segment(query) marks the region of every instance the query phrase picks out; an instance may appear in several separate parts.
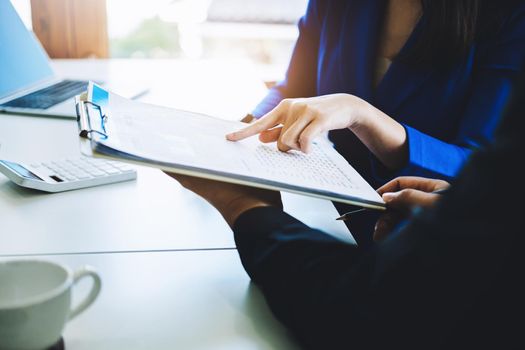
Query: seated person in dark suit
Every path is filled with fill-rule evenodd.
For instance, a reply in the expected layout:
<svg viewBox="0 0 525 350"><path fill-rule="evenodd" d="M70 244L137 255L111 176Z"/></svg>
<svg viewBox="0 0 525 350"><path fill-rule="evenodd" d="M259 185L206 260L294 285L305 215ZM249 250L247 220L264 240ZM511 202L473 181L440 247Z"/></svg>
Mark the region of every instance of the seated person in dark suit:
<svg viewBox="0 0 525 350"><path fill-rule="evenodd" d="M343 243L324 233L309 227L283 212L278 193L174 175L183 185L204 197L219 210L233 229L242 263L253 281L259 286L276 317L286 326L304 347L317 349L362 348L400 349L405 348L432 349L436 348L491 349L525 348L523 334L523 272L525 256L523 252L525 232L522 221L525 209L522 164L517 158L525 159L525 89L523 84L506 113L492 144L485 149L475 153L444 195L424 193L448 186L444 182L406 177L390 183L380 189L390 208L406 208L418 203L429 207L418 211L400 227L390 231L393 210L376 225L376 238L381 240L371 250ZM398 191L407 186L413 189Z"/></svg>

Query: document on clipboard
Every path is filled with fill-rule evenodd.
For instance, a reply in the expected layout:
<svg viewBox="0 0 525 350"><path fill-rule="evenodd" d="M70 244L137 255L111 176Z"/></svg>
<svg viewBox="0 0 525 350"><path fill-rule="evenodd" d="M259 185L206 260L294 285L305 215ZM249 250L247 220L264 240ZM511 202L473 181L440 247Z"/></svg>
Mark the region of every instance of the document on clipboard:
<svg viewBox="0 0 525 350"><path fill-rule="evenodd" d="M304 154L296 151L280 152L274 144L263 144L255 137L235 142L226 140L225 135L247 125L241 122L224 120L201 114L133 101L115 94L91 82L87 92L76 98L77 117L82 153L88 156L100 157L158 168L171 172L273 190L280 190L381 210L386 208L382 198L332 146L328 140L321 138L315 141L310 154Z"/></svg>

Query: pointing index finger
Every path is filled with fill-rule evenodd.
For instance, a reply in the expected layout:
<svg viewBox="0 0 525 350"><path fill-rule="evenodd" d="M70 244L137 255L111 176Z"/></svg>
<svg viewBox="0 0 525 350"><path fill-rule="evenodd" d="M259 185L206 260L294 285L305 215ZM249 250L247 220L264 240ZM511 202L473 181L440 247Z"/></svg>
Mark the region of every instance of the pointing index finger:
<svg viewBox="0 0 525 350"><path fill-rule="evenodd" d="M279 124L280 114L280 109L277 107L264 116L260 119L254 123L242 129L235 132L230 133L226 135L226 139L232 141L238 141L254 135L258 134L275 126Z"/></svg>

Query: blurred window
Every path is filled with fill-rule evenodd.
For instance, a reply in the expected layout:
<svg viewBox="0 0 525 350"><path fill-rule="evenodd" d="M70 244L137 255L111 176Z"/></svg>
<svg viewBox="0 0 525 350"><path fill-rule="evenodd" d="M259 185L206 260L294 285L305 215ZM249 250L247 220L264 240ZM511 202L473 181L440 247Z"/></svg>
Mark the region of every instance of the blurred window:
<svg viewBox="0 0 525 350"><path fill-rule="evenodd" d="M32 29L31 19L31 15L30 0L11 0L11 2L17 11L27 28Z"/></svg>
<svg viewBox="0 0 525 350"><path fill-rule="evenodd" d="M297 22L306 9L307 0L142 0L138 1L120 0L107 0L108 33L109 37L110 57L117 58L172 58L249 60L257 65L282 72L286 65L298 34ZM31 28L31 16L29 0L11 0L27 26Z"/></svg>

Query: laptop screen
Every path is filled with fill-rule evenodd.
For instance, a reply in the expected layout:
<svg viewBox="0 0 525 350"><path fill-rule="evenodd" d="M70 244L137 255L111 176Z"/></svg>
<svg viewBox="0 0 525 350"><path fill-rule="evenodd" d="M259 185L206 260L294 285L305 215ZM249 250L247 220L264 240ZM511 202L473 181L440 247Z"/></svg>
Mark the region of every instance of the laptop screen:
<svg viewBox="0 0 525 350"><path fill-rule="evenodd" d="M44 51L31 32L27 30L24 24L9 0L0 0L0 98L8 95L49 78L53 77L53 72L48 62L48 58Z"/></svg>

